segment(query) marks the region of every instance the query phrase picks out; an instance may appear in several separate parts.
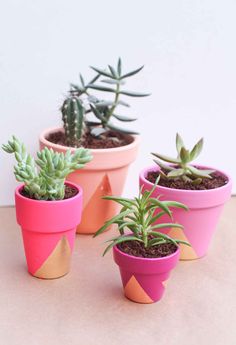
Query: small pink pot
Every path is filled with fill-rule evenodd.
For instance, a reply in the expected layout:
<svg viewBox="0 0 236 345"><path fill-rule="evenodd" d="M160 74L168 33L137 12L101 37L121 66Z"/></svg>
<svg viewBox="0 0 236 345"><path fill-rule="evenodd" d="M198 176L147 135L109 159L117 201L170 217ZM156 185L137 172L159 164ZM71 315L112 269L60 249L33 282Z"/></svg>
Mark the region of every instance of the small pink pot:
<svg viewBox="0 0 236 345"><path fill-rule="evenodd" d="M121 195L124 187L129 166L136 158L139 145L139 136L134 136L134 141L127 145L121 147L104 149L91 149L91 151L93 158L83 169L80 169L68 175L67 180L82 186L84 192L83 199L83 210L81 223L77 228L77 233L90 234L95 233L104 223L115 215L118 211L118 206L115 202L102 199L103 196ZM64 130L61 128L52 128L44 131L40 136L39 141L41 150L45 147L51 148L55 151L65 153L69 148L73 153L76 149L52 143L46 139L50 134Z"/></svg>
<svg viewBox="0 0 236 345"><path fill-rule="evenodd" d="M113 246L113 254L114 260L119 267L125 295L128 299L138 303L148 304L156 302L160 300L164 294L166 283L170 275L171 270L177 265L180 254L179 247L176 252L168 256L160 258L142 258L129 255L119 250L117 246Z"/></svg>
<svg viewBox="0 0 236 345"><path fill-rule="evenodd" d="M71 255L74 245L76 227L79 223L81 219L82 203L82 189L78 186L70 182L66 182L67 185L74 187L78 190L78 194L71 198L63 200L51 201L35 200L24 197L20 193L24 185L17 186L15 194L16 216L18 224L21 226L28 271L32 275L38 278L49 279L58 278L68 273L70 268L70 261Z"/></svg>
<svg viewBox="0 0 236 345"><path fill-rule="evenodd" d="M216 228L219 218L224 206L225 202L229 200L232 188L232 180L225 172L218 171L227 177L228 183L221 187L208 190L185 190L173 189L161 186L157 186L153 193L153 197L159 196L161 200L168 200L180 202L188 206L190 210L187 212L181 209L173 208L173 218L175 222L183 225L184 229L175 228L163 229L162 232L167 234L173 238L181 239L190 243L191 247L184 245L180 245L181 252L180 256L181 260L192 260L205 256L208 250L211 240ZM158 171L159 169L157 165L145 169L140 173L139 182L140 186L144 186L144 190L150 190L153 188L153 184L146 179L148 172L153 171ZM168 221L169 217L165 216L161 219L161 223ZM216 170L217 169L201 166L198 168L203 168Z"/></svg>

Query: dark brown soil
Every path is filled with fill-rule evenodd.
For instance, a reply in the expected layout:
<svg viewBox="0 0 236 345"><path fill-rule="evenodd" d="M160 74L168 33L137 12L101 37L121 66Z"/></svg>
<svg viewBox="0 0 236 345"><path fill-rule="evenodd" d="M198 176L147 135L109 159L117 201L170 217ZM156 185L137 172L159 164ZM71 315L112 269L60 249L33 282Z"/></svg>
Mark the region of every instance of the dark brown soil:
<svg viewBox="0 0 236 345"><path fill-rule="evenodd" d="M98 138L93 136L89 133L86 134L81 142L74 143L73 147L80 147L82 146L86 148L93 149L102 149L119 147L127 145L133 142L134 139L131 135L119 133L114 131L108 131ZM46 139L50 142L64 146L68 146L65 139L65 134L61 131L57 131L59 132L51 133Z"/></svg>
<svg viewBox="0 0 236 345"><path fill-rule="evenodd" d="M179 178L177 179L165 179L161 177L159 181L158 185L165 187L174 189L191 190L206 190L218 188L223 186L228 183L228 181L227 177L222 174L218 172L211 173L212 179L208 178L203 178L200 184L194 184L191 182L186 182ZM146 178L149 182L154 183L155 183L158 176L159 176L159 172L157 171L153 171L149 172ZM164 171L164 173L169 173L165 171Z"/></svg>
<svg viewBox="0 0 236 345"><path fill-rule="evenodd" d="M145 248L143 243L138 241L129 241L118 244L118 247L121 251L132 256L147 258L159 258L167 256L172 254L177 251L177 247L176 245L172 243L168 243L156 245L148 248Z"/></svg>
<svg viewBox="0 0 236 345"><path fill-rule="evenodd" d="M78 194L78 190L76 188L66 185L65 186L65 195L63 200L71 198ZM37 200L37 199L30 197L28 193L23 189L20 192L20 194L27 198L35 200ZM50 203L50 200L46 200L49 201Z"/></svg>

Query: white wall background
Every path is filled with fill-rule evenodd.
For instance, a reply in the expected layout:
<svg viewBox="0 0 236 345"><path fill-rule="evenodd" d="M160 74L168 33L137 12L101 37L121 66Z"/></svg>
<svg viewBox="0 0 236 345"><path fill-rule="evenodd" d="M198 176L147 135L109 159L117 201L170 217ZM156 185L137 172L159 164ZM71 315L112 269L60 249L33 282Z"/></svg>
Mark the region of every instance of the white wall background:
<svg viewBox="0 0 236 345"><path fill-rule="evenodd" d="M39 1L23 0L9 0L1 3L0 18L0 143L6 142L13 133L25 142L33 154L37 148L38 133L45 128L60 124L60 114L58 109L70 82L77 82L79 71L89 78L92 74L87 66L92 65L103 67L108 63L114 64L118 56L121 56L128 70L145 63L145 70L135 78L130 80L127 89L152 92L152 97L141 99L130 99L132 106L129 114L139 116L139 121L134 125L142 134L142 145L137 162L132 166L126 186L126 194L131 195L137 191L138 171L152 162L150 151L175 154L174 138L176 131L180 132L190 146L203 135L205 139L205 147L200 159L201 163L224 169L236 179L236 168L234 151L235 143L236 85L236 58L235 37L236 23L235 18L236 4L234 0L217 1L213 0L167 0L131 1L123 0L115 1L43 0ZM16 184L13 174L13 158L0 151L0 205L13 204L13 194Z"/></svg>

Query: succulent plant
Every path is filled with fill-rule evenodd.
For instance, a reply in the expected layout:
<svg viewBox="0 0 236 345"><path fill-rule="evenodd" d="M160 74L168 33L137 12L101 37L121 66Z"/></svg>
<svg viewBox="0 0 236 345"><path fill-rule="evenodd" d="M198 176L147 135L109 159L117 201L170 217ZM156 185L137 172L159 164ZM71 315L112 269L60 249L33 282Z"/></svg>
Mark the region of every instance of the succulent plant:
<svg viewBox="0 0 236 345"><path fill-rule="evenodd" d="M122 74L122 60L119 58L116 69L109 65L107 69L103 70L95 67L90 67L96 72L96 76L87 84L85 83L84 78L80 74L80 85L72 84L71 85L70 95L79 97L81 100L81 96L86 95L88 100L79 103L84 106L84 114L92 113L96 116L96 121L90 121L84 117L84 122L89 132L95 136L101 136L105 131L111 130L128 134L137 134L136 131L126 129L118 127L112 120L114 119L123 122L131 122L137 119L123 115L117 114L117 107L122 106L129 107L129 104L119 98L122 95L133 97L144 97L150 95L145 93L141 93L123 90L121 86L125 84L125 79L135 75L143 69L143 66L130 72ZM108 93L114 93L114 100L108 100L100 99L90 93L90 90L102 91ZM82 135L81 124L77 121L77 125L81 129L73 131L81 134L77 139L80 140ZM105 86L101 84L94 84L101 76L106 78L101 79L101 83L109 84L109 86ZM85 103L89 103L86 109ZM63 113L63 120L64 118L64 111Z"/></svg>
<svg viewBox="0 0 236 345"><path fill-rule="evenodd" d="M65 188L65 179L68 174L76 170L84 167L84 165L92 159L90 150L82 148L77 149L73 154L68 150L65 155L62 153L55 152L51 149L45 148L37 153L37 157L36 161L31 155L27 153L25 145L14 136L9 140L7 144L2 146L3 150L8 153L14 153L17 163L14 168L14 173L17 181L24 183L24 189L31 198L42 200L59 200L64 198Z"/></svg>
<svg viewBox="0 0 236 345"><path fill-rule="evenodd" d="M168 215L172 220L172 213L169 207L175 207L187 210L188 208L184 204L173 201L161 201L157 198L153 198L152 194L159 180L159 177L153 187L150 191L142 191L141 187L138 197L131 199L122 197L108 196L104 197L104 199L114 201L121 205L122 207L119 213L108 221L95 233L94 237L104 232L107 228L113 224L116 224L120 235L107 241L108 242L112 242L108 245L103 254L104 255L115 245L129 241L137 241L142 242L145 248L150 247L164 243L174 243L177 247L179 243L190 245L187 242L169 237L169 236L159 232L156 230L171 227L182 228L182 225L173 222L156 224L156 221L164 215ZM128 233L124 232L128 229Z"/></svg>
<svg viewBox="0 0 236 345"><path fill-rule="evenodd" d="M187 182L191 182L195 184L200 184L203 178L212 178L211 175L215 170L204 169L200 169L193 166L189 164L198 157L202 150L203 146L203 137L198 141L191 150L186 149L183 140L177 132L176 137L176 148L178 153L177 158L173 158L157 153L152 153L155 157L160 158L153 161L158 164L161 169L160 172L161 176L166 179L181 179ZM167 165L161 161L174 164L172 165Z"/></svg>

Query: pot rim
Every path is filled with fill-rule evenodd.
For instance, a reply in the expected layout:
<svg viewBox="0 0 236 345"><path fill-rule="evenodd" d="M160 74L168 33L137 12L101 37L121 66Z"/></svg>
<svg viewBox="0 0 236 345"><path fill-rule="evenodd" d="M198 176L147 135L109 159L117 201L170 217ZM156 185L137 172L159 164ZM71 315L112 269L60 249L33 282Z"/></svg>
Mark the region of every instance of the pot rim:
<svg viewBox="0 0 236 345"><path fill-rule="evenodd" d="M53 143L46 139L46 136L50 134L59 130L63 130L63 127L51 127L42 131L39 137L40 142L41 142L47 146L49 146L53 148L58 149L65 151L68 150L74 151L78 148L67 146L65 146ZM103 153L118 152L120 152L132 149L134 147L138 144L140 140L140 136L138 135L130 135L135 139L130 144L118 147L113 148L95 149L89 149L93 155L93 153L96 153L100 154Z"/></svg>
<svg viewBox="0 0 236 345"><path fill-rule="evenodd" d="M67 185L71 186L77 189L78 193L74 196L70 198L66 199L58 200L39 200L28 198L22 195L20 192L24 186L25 184L23 183L17 186L15 190L15 195L20 199L25 199L35 203L42 204L50 204L50 205L54 204L58 205L60 203L68 203L78 198L80 198L83 196L83 192L81 187L80 186L76 184L66 180L64 184Z"/></svg>
<svg viewBox="0 0 236 345"><path fill-rule="evenodd" d="M138 262L152 262L159 261L161 262L166 261L172 258L177 255L180 251L180 248L178 244L177 249L174 253L173 253L167 256L159 258L147 258L139 257L127 254L120 250L116 244L113 248L113 250L119 253L119 255L121 255L127 258L128 259L136 260ZM127 236L129 236L128 234Z"/></svg>
<svg viewBox="0 0 236 345"><path fill-rule="evenodd" d="M232 185L232 180L230 176L225 172L221 170L211 167L203 165L193 165L199 168L204 168L214 170L222 174L227 178L228 182L224 185L220 187L210 189L206 190L187 190L183 189L169 188L164 186L158 185L157 186L160 191L162 190L166 190L180 193L185 194L192 193L205 194L214 191L221 191L228 188ZM153 187L154 185L153 183L147 180L146 175L148 172L152 171L156 171L160 170L160 168L157 164L145 168L141 170L140 175L139 175L141 179L145 181L145 182L148 186Z"/></svg>

